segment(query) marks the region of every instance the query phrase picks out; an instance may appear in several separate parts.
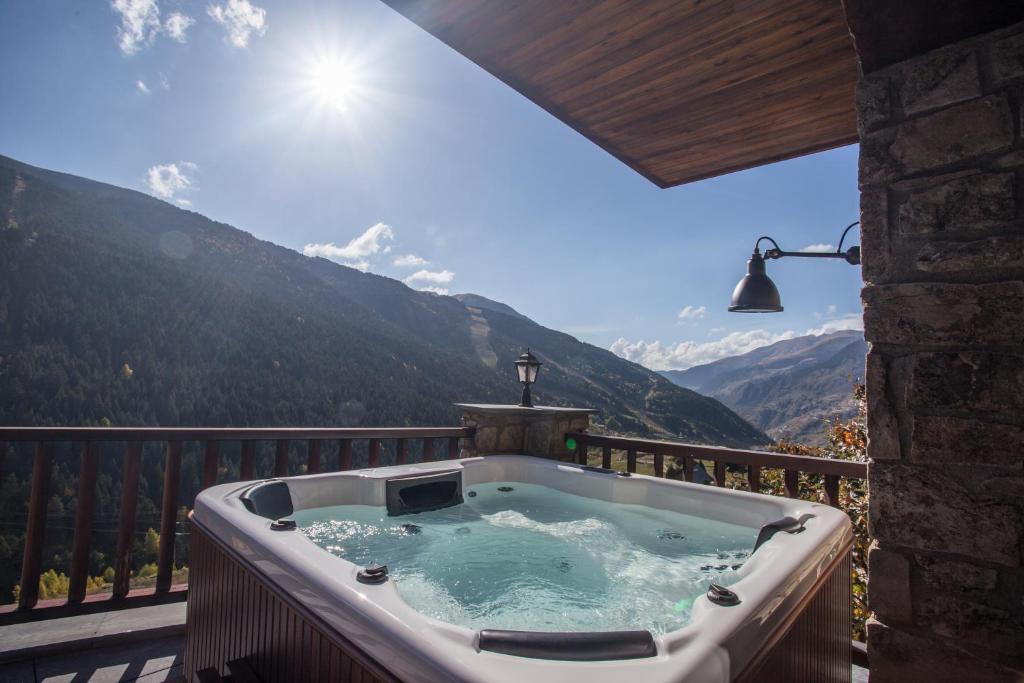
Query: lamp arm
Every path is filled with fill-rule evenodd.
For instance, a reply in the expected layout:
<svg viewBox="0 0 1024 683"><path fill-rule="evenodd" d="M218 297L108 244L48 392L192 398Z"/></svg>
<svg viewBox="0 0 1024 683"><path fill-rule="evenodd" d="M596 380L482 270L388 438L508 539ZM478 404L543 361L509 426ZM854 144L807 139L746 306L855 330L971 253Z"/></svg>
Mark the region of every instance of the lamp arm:
<svg viewBox="0 0 1024 683"><path fill-rule="evenodd" d="M858 225L860 221L855 221L845 228L835 252L794 252L782 250L774 239L768 236L761 236L755 244L754 252L757 254L761 240L768 240L774 247L766 250L764 254L764 259L778 259L784 257L836 258L842 258L852 265L860 265L860 246L853 246L845 252L841 250L847 234L854 226Z"/></svg>

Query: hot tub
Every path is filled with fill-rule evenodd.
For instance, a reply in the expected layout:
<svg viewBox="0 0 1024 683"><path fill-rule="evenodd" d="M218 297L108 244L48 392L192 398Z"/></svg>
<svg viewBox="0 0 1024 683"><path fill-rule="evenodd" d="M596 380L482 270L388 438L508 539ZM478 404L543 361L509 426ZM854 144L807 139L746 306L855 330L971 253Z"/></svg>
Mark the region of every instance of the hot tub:
<svg viewBox="0 0 1024 683"><path fill-rule="evenodd" d="M567 681L848 681L850 677L850 570L851 526L845 514L828 506L521 456L475 458L216 486L198 495L193 515L185 670L188 680L209 666L228 674L227 662L240 662L263 681L360 680L520 682Z"/></svg>

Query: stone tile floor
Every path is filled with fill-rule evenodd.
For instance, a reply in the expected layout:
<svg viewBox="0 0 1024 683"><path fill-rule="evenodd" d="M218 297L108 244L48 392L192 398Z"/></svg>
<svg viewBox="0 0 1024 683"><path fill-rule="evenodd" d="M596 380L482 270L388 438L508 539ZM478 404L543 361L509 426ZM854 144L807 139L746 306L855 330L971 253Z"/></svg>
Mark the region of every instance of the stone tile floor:
<svg viewBox="0 0 1024 683"><path fill-rule="evenodd" d="M135 681L139 683L156 683L166 681L182 681L182 657L183 637L174 636L154 640L114 645L40 657L35 659L0 665L0 683L110 683Z"/></svg>

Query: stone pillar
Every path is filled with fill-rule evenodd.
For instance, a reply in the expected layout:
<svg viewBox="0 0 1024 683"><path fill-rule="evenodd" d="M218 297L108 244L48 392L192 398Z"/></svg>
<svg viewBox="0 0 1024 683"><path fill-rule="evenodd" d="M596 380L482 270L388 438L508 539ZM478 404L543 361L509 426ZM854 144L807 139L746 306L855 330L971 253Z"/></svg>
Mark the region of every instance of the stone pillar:
<svg viewBox="0 0 1024 683"><path fill-rule="evenodd" d="M867 362L871 548L869 597L873 618L868 627L871 681L1020 681L1024 675L1024 570L1022 564L1024 524L1024 144L1021 137L1024 90L1024 24L958 42L868 74L859 85L857 103L861 140L860 172L865 334L870 346Z"/></svg>
<svg viewBox="0 0 1024 683"><path fill-rule="evenodd" d="M462 426L475 428L475 436L471 439L463 439L461 457L496 454L522 454L571 461L575 455L565 447L565 433L586 431L589 426L589 415L597 411L588 409L553 407L525 407L506 405L468 404L455 404L463 411Z"/></svg>

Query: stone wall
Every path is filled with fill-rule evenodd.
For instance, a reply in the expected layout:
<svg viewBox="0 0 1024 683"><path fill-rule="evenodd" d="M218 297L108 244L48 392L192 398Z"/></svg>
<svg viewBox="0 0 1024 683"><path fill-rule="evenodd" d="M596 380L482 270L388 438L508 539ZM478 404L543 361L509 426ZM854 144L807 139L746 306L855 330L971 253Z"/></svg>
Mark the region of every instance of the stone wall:
<svg viewBox="0 0 1024 683"><path fill-rule="evenodd" d="M858 112L862 138L860 166L865 335L871 346L867 361L872 547L870 554L870 604L875 616L868 628L872 681L928 681L1021 680L1024 675L1024 523L1024 140L1024 24L940 49L865 76L858 90Z"/></svg>
<svg viewBox="0 0 1024 683"><path fill-rule="evenodd" d="M461 425L475 429L474 438L464 439L460 457L497 454L523 454L569 461L573 461L574 453L566 448L564 434L569 431L578 432L586 431L589 426L589 415L596 411L587 409L548 407L527 408L516 406L467 404L456 404L463 412Z"/></svg>

